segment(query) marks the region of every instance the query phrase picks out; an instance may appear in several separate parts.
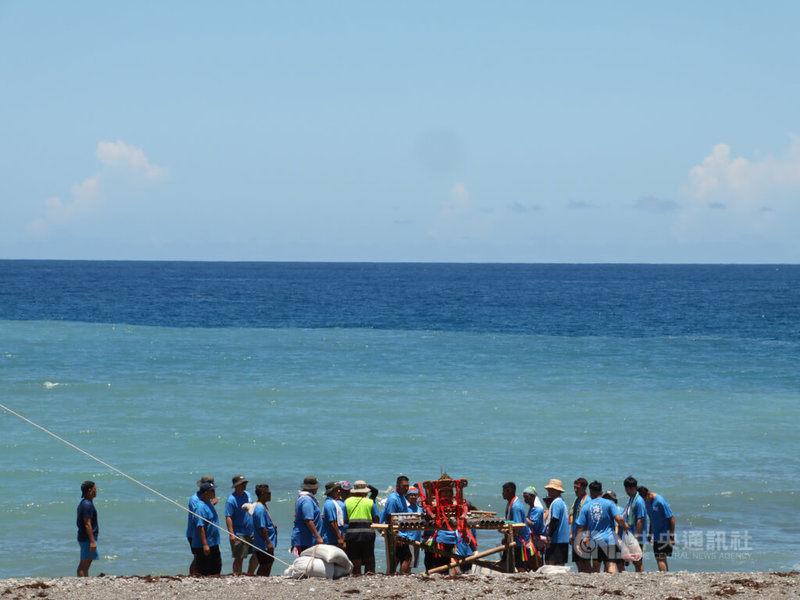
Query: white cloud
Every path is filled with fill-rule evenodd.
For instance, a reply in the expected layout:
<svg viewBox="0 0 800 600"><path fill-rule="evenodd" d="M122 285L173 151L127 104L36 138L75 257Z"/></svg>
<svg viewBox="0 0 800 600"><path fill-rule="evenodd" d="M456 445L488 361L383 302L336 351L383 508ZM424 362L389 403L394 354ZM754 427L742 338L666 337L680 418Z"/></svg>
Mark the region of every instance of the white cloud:
<svg viewBox="0 0 800 600"><path fill-rule="evenodd" d="M57 230L68 229L77 225L101 211L104 203L114 188L130 184L131 178L126 183L113 176L114 172L121 171L132 177L133 182L139 181L150 184L163 180L166 176L166 170L150 163L142 150L121 141L113 142L100 141L97 146L96 155L103 165L101 170L78 184L73 185L71 189L71 201L64 201L55 196L47 198L44 202L44 214L28 224L27 231L32 236L42 238Z"/></svg>
<svg viewBox="0 0 800 600"><path fill-rule="evenodd" d="M113 142L106 142L102 141L98 143L96 155L105 166L127 168L139 173L145 177L148 181L157 181L163 179L166 175L166 170L160 167L150 164L143 150L134 146L129 145L120 140Z"/></svg>
<svg viewBox="0 0 800 600"><path fill-rule="evenodd" d="M738 234L767 234L777 223L776 219L789 219L788 211L797 211L797 198L800 191L800 138L792 135L789 148L784 157L776 158L770 155L754 160L732 156L730 145L722 143L715 145L710 154L703 159L702 163L690 169L688 183L683 187L682 192L686 200L675 224L674 233L685 242L694 237L734 237Z"/></svg>

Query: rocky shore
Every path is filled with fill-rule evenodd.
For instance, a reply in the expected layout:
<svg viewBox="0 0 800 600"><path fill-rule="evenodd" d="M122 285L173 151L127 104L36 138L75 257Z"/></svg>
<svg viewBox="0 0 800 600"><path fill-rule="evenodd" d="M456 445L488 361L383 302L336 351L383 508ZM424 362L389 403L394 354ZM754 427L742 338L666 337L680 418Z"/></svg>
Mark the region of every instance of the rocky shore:
<svg viewBox="0 0 800 600"><path fill-rule="evenodd" d="M413 575L404 577L380 575L331 581L323 579L292 580L284 577L259 578L226 576L207 578L182 576L96 576L84 579L72 578L40 579L29 578L0 580L0 600L46 599L72 600L141 599L155 600L163 598L193 600L204 597L244 600L267 598L271 600L304 600L335 597L353 600L384 600L452 598L456 600L500 600L513 596L541 599L579 598L583 599L620 597L658 600L771 599L800 597L800 573L701 573L673 572L669 573L582 574L572 573L546 576L539 574L440 576Z"/></svg>

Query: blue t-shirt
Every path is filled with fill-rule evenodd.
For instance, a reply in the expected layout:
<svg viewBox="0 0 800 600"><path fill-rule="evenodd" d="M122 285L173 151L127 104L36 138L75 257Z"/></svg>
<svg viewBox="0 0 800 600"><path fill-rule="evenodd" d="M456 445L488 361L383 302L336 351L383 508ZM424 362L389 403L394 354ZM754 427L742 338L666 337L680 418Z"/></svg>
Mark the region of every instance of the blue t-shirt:
<svg viewBox="0 0 800 600"><path fill-rule="evenodd" d="M422 530L408 530L406 531L401 531L398 533L398 537L403 537L407 539L419 542L422 537ZM411 506L413 505L408 505L408 513L415 514L421 514L424 512L423 508L419 505Z"/></svg>
<svg viewBox="0 0 800 600"><path fill-rule="evenodd" d="M195 492L191 497L188 504L188 508L190 512L188 513L186 535L187 539L191 540L193 535L192 530L194 526L194 522L195 518L193 513L197 513L197 506L203 503Z"/></svg>
<svg viewBox="0 0 800 600"><path fill-rule="evenodd" d="M292 547L308 547L316 545L317 541L306 525L305 520L311 520L319 533L322 528L322 521L321 512L316 500L313 496L302 495L297 499L294 523L291 538L291 543Z"/></svg>
<svg viewBox="0 0 800 600"><path fill-rule="evenodd" d="M473 555L474 551L469 543L467 532L463 532L462 534L458 536L458 541L456 545L456 555L468 557Z"/></svg>
<svg viewBox="0 0 800 600"><path fill-rule="evenodd" d="M643 498L637 493L632 500L629 497L629 502L623 514L627 522L630 526L630 530L632 534L636 535L636 522L640 519L644 519L640 536L636 539L641 546L645 543L647 534L647 515L646 504Z"/></svg>
<svg viewBox="0 0 800 600"><path fill-rule="evenodd" d="M563 499L560 496L552 501L550 508L551 517L551 522L556 519L559 519L558 527L553 533L551 540L552 543L569 543L570 525L568 521L568 515L566 505Z"/></svg>
<svg viewBox="0 0 800 600"><path fill-rule="evenodd" d="M515 523L521 523L526 525L515 533L515 537L520 541L527 541L530 537L530 532L527 526L526 518L527 513L523 504L519 499L515 497L509 508L507 506L507 519Z"/></svg>
<svg viewBox="0 0 800 600"><path fill-rule="evenodd" d="M331 525L331 522L337 523L337 503L332 497L326 497L322 511L322 527L320 533L325 543L331 545L336 545L338 540ZM343 531L339 533L343 535Z"/></svg>
<svg viewBox="0 0 800 600"><path fill-rule="evenodd" d="M389 496L385 504L384 509L380 517L380 523L388 523L390 515L394 513L406 513L408 508L408 503L405 496L401 496L395 489Z"/></svg>
<svg viewBox="0 0 800 600"><path fill-rule="evenodd" d="M344 520L344 524L340 527L340 531L343 537L344 537L347 531L348 526L347 517L347 512L345 502L337 499L336 502L341 508Z"/></svg>
<svg viewBox="0 0 800 600"><path fill-rule="evenodd" d="M252 517L247 510L241 508L244 503L252 503L252 499L249 493L245 490L242 495L231 494L226 501L225 512L225 517L231 517L233 526L234 533L238 536L253 535L253 528Z"/></svg>
<svg viewBox="0 0 800 600"><path fill-rule="evenodd" d="M615 525L615 518L619 510L616 504L609 500L598 497L598 498L586 500L576 520L576 525L584 528L595 542L608 545L614 545L616 542Z"/></svg>
<svg viewBox="0 0 800 600"><path fill-rule="evenodd" d="M254 538L254 545L261 550L267 551L267 540L262 536L261 529L264 528L267 530L267 536L273 545L273 547L277 547L277 529L264 505L257 503L253 516Z"/></svg>
<svg viewBox="0 0 800 600"><path fill-rule="evenodd" d="M528 518L531 522L530 528L533 535L545 535L544 510L540 507L534 506L529 509Z"/></svg>
<svg viewBox="0 0 800 600"><path fill-rule="evenodd" d="M646 503L646 509L650 525L650 531L653 536L653 542L666 543L669 539L670 528L669 519L674 516L669 505L665 499L660 495L656 494L654 500L650 503Z"/></svg>
<svg viewBox="0 0 800 600"><path fill-rule="evenodd" d="M95 540L97 540L99 531L97 512L92 501L86 498L82 498L77 508L77 541L82 542L86 542L90 541L85 528L85 519L90 519L92 525L92 529Z"/></svg>
<svg viewBox="0 0 800 600"><path fill-rule="evenodd" d="M219 528L214 525L218 525L218 514L216 508L210 503L201 501L196 508L195 512L198 516L193 518L192 548L202 548L202 541L197 530L198 526L203 528L206 536L206 540L209 547L218 546L220 542ZM211 523L206 522L211 520Z"/></svg>

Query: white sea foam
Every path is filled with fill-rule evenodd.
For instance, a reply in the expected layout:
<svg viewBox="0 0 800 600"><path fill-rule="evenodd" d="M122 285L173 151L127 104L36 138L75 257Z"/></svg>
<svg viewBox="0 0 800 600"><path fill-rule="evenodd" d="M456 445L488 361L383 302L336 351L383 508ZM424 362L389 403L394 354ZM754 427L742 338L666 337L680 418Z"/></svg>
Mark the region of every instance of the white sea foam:
<svg viewBox="0 0 800 600"><path fill-rule="evenodd" d="M53 382L47 381L43 384L45 388L50 389L51 389L60 385L62 385L61 384L57 382Z"/></svg>

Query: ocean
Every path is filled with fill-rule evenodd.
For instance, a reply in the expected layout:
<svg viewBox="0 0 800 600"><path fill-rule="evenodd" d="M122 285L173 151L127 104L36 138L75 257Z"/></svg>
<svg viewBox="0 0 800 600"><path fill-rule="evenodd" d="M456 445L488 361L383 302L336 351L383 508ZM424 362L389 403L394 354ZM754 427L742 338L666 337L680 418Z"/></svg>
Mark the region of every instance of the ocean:
<svg viewBox="0 0 800 600"><path fill-rule="evenodd" d="M478 508L502 512L501 485L508 480L542 489L551 477L563 480L569 505L573 479L598 480L624 498L622 482L629 475L666 498L677 518L677 544L670 569L696 571L768 571L800 569L795 550L800 526L794 519L800 496L800 265L404 264L0 261L0 403L184 506L202 474L215 475L222 504L235 473L272 487L271 511L279 527L278 558L287 562L294 502L302 478L314 474L320 481L364 479L379 488L384 501L399 473L418 481L438 478L443 471L469 481L466 495ZM78 560L75 515L83 479L97 481L101 559L92 565L91 574L186 574L191 557L185 537L186 512L0 408L0 577L54 577L74 574ZM481 531L480 547L495 545L500 534ZM230 572L230 554L223 543L223 572ZM381 567L384 554L380 538L375 549ZM648 547L644 567L656 569Z"/></svg>

